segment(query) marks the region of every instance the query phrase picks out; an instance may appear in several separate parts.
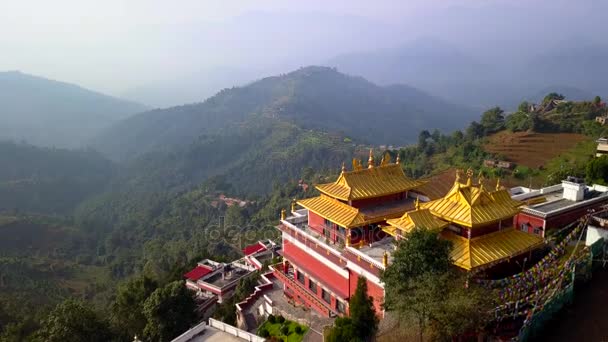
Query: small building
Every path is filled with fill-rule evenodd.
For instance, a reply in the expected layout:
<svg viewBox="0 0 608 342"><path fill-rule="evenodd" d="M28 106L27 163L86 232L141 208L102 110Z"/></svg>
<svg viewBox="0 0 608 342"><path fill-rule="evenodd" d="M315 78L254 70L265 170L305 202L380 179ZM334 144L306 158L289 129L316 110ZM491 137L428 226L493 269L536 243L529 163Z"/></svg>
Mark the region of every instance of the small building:
<svg viewBox="0 0 608 342"><path fill-rule="evenodd" d="M199 262L194 269L183 275L186 279L186 286L190 289L196 292L198 299L205 299L205 303L210 302L209 305L214 302L221 303L228 299L233 295L239 280L252 274L257 269L248 264L242 259L229 263L221 263L206 259Z"/></svg>
<svg viewBox="0 0 608 342"><path fill-rule="evenodd" d="M590 246L594 245L597 241L601 240L608 241L608 209L603 209L602 211L598 212L591 216L590 220L587 227L586 240L586 246Z"/></svg>
<svg viewBox="0 0 608 342"><path fill-rule="evenodd" d="M581 178L569 177L559 184L535 190L521 187L513 189L513 198L524 202L521 212L515 217L515 225L519 230L542 237L546 237L546 232L552 229L557 229L575 221L591 210L595 210L608 203L608 187L599 185L587 186Z"/></svg>
<svg viewBox="0 0 608 342"><path fill-rule="evenodd" d="M277 256L277 253L280 248L281 247L271 240L264 241L258 241L257 243L244 247L242 251L245 255L244 259L245 263L254 267L258 270L260 270L264 267L264 263L268 263Z"/></svg>
<svg viewBox="0 0 608 342"><path fill-rule="evenodd" d="M608 138L606 138L602 137L596 141L598 144L596 150L596 157L600 157L605 155L608 154Z"/></svg>
<svg viewBox="0 0 608 342"><path fill-rule="evenodd" d="M264 342L266 339L249 332L237 328L233 326L211 318L210 317L208 322L202 322L182 334L171 341L172 342L242 342L246 341L251 342Z"/></svg>

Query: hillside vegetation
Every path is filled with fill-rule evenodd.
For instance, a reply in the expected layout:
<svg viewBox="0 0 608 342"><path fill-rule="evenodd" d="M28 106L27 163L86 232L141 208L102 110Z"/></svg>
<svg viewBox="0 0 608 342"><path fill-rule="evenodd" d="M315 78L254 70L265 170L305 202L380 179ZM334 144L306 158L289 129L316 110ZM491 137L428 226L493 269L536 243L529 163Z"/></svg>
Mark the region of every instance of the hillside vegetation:
<svg viewBox="0 0 608 342"><path fill-rule="evenodd" d="M245 86L223 90L205 102L142 113L114 125L94 140L94 146L110 156L121 159L151 151L189 144L200 136L211 134L256 118L267 118L294 123L304 129L319 129L326 132L344 135L360 142L400 145L413 142L419 130L433 127L448 130L461 126L472 118L474 112L464 107L451 104L420 91L406 86L380 87L363 79L342 74L334 69L321 67L307 67L287 74L263 79Z"/></svg>
<svg viewBox="0 0 608 342"><path fill-rule="evenodd" d="M0 72L0 140L11 139L15 141L26 141L31 144L46 146L67 147L71 148L80 147L106 127L133 114L146 110L146 107L140 104L115 98L85 89L75 85L50 80L17 72Z"/></svg>
<svg viewBox="0 0 608 342"><path fill-rule="evenodd" d="M502 160L512 161L519 165L526 166L532 168L538 168L543 166L552 159L573 148L577 143L592 140L590 137L577 133L547 133L525 132L516 132L502 131L488 137L484 150L496 156Z"/></svg>

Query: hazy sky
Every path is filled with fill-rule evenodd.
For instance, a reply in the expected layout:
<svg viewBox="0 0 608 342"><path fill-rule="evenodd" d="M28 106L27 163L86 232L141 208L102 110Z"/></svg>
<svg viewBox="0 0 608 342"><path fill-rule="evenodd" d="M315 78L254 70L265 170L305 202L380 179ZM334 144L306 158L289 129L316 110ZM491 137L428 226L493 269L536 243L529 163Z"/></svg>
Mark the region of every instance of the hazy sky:
<svg viewBox="0 0 608 342"><path fill-rule="evenodd" d="M606 30L603 18L608 8L602 0L569 1L561 0L383 0L365 1L343 0L310 0L302 1L272 0L214 1L208 0L164 1L152 0L56 0L52 1L14 0L0 0L0 70L15 70L79 84L108 93L118 95L131 88L144 86L148 83L171 81L218 66L248 69L288 68L321 62L341 53L396 46L421 36L433 36L448 41L481 58L492 58L506 54L500 48L522 47L522 53L528 48L575 37L587 39L605 39Z"/></svg>

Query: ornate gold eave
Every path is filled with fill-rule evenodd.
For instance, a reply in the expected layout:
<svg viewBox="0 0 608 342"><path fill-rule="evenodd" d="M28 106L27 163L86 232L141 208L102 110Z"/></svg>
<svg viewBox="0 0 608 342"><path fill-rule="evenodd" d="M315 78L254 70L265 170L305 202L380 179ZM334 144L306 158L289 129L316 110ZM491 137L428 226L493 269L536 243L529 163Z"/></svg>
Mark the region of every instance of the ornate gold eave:
<svg viewBox="0 0 608 342"><path fill-rule="evenodd" d="M335 182L316 185L316 188L322 193L337 199L346 201L351 200L357 200L389 195L407 191L423 184L422 182L408 178L403 172L399 164L384 162L383 165L357 169L352 171L343 171Z"/></svg>
<svg viewBox="0 0 608 342"><path fill-rule="evenodd" d="M498 190L491 192L486 191L482 185L473 185L469 177L466 184L460 183L459 178L457 174L457 178L451 190L442 198L422 204L422 207L430 210L432 214L444 220L466 227L473 228L490 224L512 217L519 212L518 208L521 203L512 199L506 190Z"/></svg>
<svg viewBox="0 0 608 342"><path fill-rule="evenodd" d="M452 242L453 246L451 256L454 264L466 270L472 270L484 267L489 267L509 259L540 247L545 241L540 237L510 228L471 239L461 237L450 231L445 230L440 234L441 238Z"/></svg>

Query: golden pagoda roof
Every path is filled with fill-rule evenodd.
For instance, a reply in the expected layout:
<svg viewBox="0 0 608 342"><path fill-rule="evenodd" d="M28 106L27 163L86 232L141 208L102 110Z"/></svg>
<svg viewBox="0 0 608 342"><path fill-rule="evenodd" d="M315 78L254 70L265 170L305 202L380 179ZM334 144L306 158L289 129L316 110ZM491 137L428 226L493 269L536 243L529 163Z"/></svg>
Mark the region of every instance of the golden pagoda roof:
<svg viewBox="0 0 608 342"><path fill-rule="evenodd" d="M472 270L483 266L487 267L537 248L543 244L543 239L535 235L530 234L512 228L480 236L469 240L448 230L443 231L440 235L443 239L450 240L453 244L453 248L451 252L451 257L454 264L467 270Z"/></svg>
<svg viewBox="0 0 608 342"><path fill-rule="evenodd" d="M361 226L367 222L365 216L356 208L350 206L331 197L322 194L319 196L297 201L298 204L307 209L319 215L340 226L348 228Z"/></svg>
<svg viewBox="0 0 608 342"><path fill-rule="evenodd" d="M355 200L383 196L407 191L422 184L421 182L408 178L404 173L399 164L389 163L378 166L372 166L364 169L362 168L351 171L343 171L335 182L316 185L316 187L320 192L341 200Z"/></svg>
<svg viewBox="0 0 608 342"><path fill-rule="evenodd" d="M499 190L490 192L485 190L483 185L477 185L471 184L470 176L467 184L461 184L457 176L457 179L449 192L442 198L422 204L422 207L430 210L432 214L447 221L468 227L473 227L487 224L511 217L517 214L519 202L512 199L506 190Z"/></svg>
<svg viewBox="0 0 608 342"><path fill-rule="evenodd" d="M394 219L390 219L386 221L391 227L386 227L385 232L394 236L391 232L395 233L394 229L389 228L396 228L404 233L408 233L417 227L435 231L439 231L446 227L448 223L437 218L427 209L419 209L417 210L408 212L399 218Z"/></svg>

